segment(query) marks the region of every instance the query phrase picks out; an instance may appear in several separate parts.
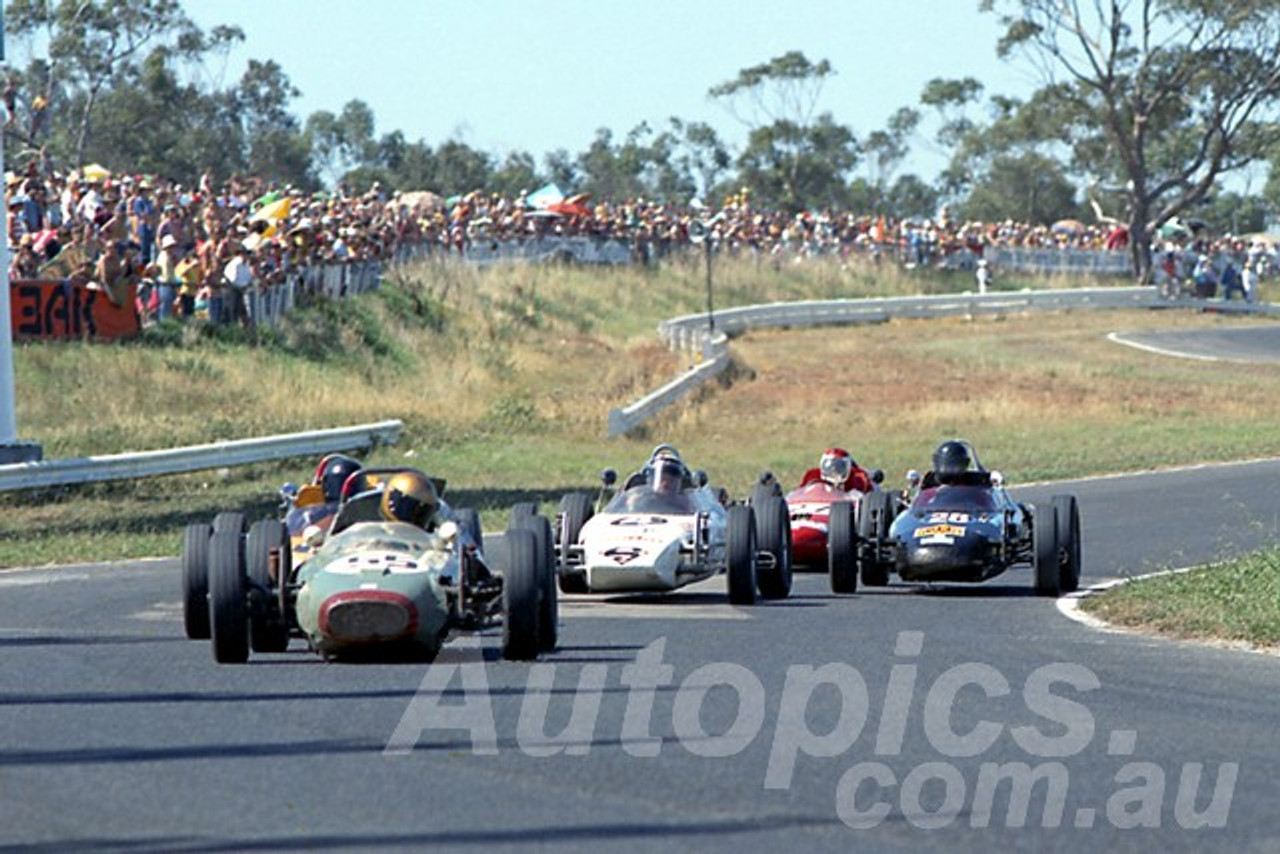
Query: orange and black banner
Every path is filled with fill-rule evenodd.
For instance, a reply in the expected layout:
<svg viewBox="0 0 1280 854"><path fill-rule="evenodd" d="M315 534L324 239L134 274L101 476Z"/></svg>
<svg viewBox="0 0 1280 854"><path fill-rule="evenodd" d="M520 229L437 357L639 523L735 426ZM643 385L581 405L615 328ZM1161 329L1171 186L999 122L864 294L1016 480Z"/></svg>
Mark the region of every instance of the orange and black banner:
<svg viewBox="0 0 1280 854"><path fill-rule="evenodd" d="M135 287L131 285L121 294L122 304L117 305L101 290L74 285L64 280L19 280L12 282L10 293L12 334L14 339L80 339L109 340L134 337L140 332L140 323L135 304Z"/></svg>

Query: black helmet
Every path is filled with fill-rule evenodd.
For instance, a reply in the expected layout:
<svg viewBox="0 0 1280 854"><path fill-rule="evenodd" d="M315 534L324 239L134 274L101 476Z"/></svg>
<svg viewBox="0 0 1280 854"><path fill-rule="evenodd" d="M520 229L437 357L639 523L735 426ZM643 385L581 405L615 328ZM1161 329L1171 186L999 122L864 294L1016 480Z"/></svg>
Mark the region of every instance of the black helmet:
<svg viewBox="0 0 1280 854"><path fill-rule="evenodd" d="M959 474L969 470L972 463L972 458L969 448L964 442L957 440L949 440L939 445L933 456L933 470L939 475L946 476Z"/></svg>
<svg viewBox="0 0 1280 854"><path fill-rule="evenodd" d="M326 502L336 502L340 500L342 487L348 478L354 473L361 470L363 466L360 462L348 456L340 454L332 454L325 457L317 467L315 482L321 485Z"/></svg>

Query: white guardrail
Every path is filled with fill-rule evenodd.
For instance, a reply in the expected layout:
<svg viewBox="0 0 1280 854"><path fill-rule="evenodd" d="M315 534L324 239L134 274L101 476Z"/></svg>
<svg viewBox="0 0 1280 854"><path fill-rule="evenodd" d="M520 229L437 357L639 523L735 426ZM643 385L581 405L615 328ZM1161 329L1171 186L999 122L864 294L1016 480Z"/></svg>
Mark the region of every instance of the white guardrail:
<svg viewBox="0 0 1280 854"><path fill-rule="evenodd" d="M230 440L180 448L4 465L0 465L0 492L172 474L235 466L288 458L367 448L396 442L403 425L399 419L349 427L237 440Z"/></svg>
<svg viewBox="0 0 1280 854"><path fill-rule="evenodd" d="M608 430L611 437L630 432L727 367L729 363L727 336L756 328L882 323L891 318L926 318L1027 311L1144 308L1186 308L1236 313L1280 313L1280 306L1184 298L1172 299L1162 297L1154 286L1144 287L1121 287L886 298L875 298L775 303L720 310L714 313L716 338L709 339L706 313L678 317L659 323L658 334L672 350L703 353L704 361L659 389L624 408L608 412Z"/></svg>

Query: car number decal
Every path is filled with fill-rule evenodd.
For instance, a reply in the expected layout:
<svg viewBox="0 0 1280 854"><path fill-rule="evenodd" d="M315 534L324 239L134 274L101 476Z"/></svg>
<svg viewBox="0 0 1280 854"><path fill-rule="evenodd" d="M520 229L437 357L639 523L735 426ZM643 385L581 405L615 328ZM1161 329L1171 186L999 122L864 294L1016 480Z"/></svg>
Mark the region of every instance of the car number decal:
<svg viewBox="0 0 1280 854"><path fill-rule="evenodd" d="M632 547L613 547L602 553L604 556L610 558L620 565L625 565L641 556L644 552L643 549Z"/></svg>
<svg viewBox="0 0 1280 854"><path fill-rule="evenodd" d="M930 524L941 524L948 523L964 525L971 521L970 514L965 512L933 512L927 515L927 522Z"/></svg>

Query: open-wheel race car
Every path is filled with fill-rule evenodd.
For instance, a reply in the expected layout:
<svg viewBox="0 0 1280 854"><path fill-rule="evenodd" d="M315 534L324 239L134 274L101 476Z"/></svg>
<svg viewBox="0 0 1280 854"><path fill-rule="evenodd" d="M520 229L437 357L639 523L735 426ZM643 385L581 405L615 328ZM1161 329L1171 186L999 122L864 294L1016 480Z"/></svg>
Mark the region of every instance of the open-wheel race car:
<svg viewBox="0 0 1280 854"><path fill-rule="evenodd" d="M563 497L555 524L555 543L560 589L566 593L634 593L672 591L724 572L731 604L754 605L758 596L768 599L784 599L791 591L790 531L785 500L774 496L765 507L729 503L724 491L711 488L703 471L690 471L673 447L662 444L655 449L648 463L617 488L617 475L611 468L602 472L602 487L597 498L585 493L572 493Z"/></svg>
<svg viewBox="0 0 1280 854"><path fill-rule="evenodd" d="M878 576L878 566L863 558L887 538L889 525L900 509L898 495L882 490L883 472L878 469L868 471L859 467L848 452L841 448L829 448L821 455L818 466L805 471L798 486L783 496L782 487L771 472L764 472L749 498L753 507L765 507L771 498L782 497L788 510L793 563L797 566L829 572L833 593L856 593L859 572L864 573L864 584L883 584L888 581Z"/></svg>
<svg viewBox="0 0 1280 854"><path fill-rule="evenodd" d="M283 652L296 635L324 658L383 658L433 660L453 631L479 629L502 622L502 655L511 660L531 660L557 645L557 588L546 535L540 540L531 527L539 519L547 532L551 524L542 516L506 532L509 562L501 573L485 559L479 518L473 509L452 509L441 498L446 483L411 468L363 469L349 477L341 504L327 532L317 528L306 535L314 550L295 566L288 528L280 520L262 520L245 527L243 515L225 514L216 527L190 526L185 536L182 560L185 588L199 585L203 573L207 602L187 602L187 612L205 608L215 661L241 664L254 652Z"/></svg>
<svg viewBox="0 0 1280 854"><path fill-rule="evenodd" d="M1016 501L1007 491L1001 473L983 468L969 443L953 439L940 445L934 456L934 468L922 476L913 471L908 476L909 506L892 522L887 539L867 550L864 560L874 564L876 573L887 579L890 569L907 582L983 582L1019 564L1033 568L1035 592L1043 596L1056 596L1078 589L1081 571L1080 514L1074 495L1054 495L1049 503L1037 506Z"/></svg>

